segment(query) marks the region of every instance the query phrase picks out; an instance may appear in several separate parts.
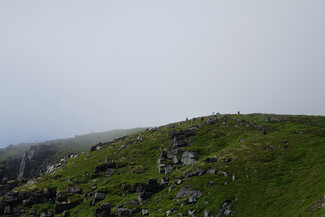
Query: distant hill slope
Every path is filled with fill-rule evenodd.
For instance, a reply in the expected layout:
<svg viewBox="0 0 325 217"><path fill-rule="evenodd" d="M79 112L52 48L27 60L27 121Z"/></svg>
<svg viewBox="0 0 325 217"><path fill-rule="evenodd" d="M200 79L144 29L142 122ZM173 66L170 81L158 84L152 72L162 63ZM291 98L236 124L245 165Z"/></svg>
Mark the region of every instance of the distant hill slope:
<svg viewBox="0 0 325 217"><path fill-rule="evenodd" d="M229 216L252 217L306 217L325 216L325 117L317 116L303 116L256 114L248 115L224 115L207 117L203 120L199 118L171 124L131 135L115 141L94 146L89 151L62 160L61 164L53 165L53 170L37 179L30 180L27 184L15 181L8 181L2 185L2 189L15 185L20 185L0 198L0 214L10 216L95 216L117 216L121 217L132 216L193 216L216 217Z"/></svg>
<svg viewBox="0 0 325 217"><path fill-rule="evenodd" d="M38 144L34 143L23 143L16 145L11 145L7 147L0 150L0 181L5 177L12 179L17 177L22 159L25 152L29 151L33 147L39 145L55 151L49 155L43 157L49 162L53 161L58 160L69 153L77 153L88 150L90 146L102 142L108 142L118 138L144 130L146 128L136 128L132 129L121 129L108 131L104 132L94 133L76 136L73 138L60 139L52 140L44 142ZM44 167L42 162L37 162L37 164L40 164Z"/></svg>

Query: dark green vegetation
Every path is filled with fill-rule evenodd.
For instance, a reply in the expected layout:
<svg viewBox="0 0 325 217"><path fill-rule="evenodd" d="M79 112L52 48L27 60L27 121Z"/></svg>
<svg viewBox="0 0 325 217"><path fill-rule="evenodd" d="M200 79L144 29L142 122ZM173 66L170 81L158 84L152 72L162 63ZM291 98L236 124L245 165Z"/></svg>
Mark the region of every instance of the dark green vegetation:
<svg viewBox="0 0 325 217"><path fill-rule="evenodd" d="M68 213L72 216L93 216L97 208L103 203L111 203L113 213L118 213L120 204L129 201L123 208L132 210L133 215L140 216L142 209L147 209L151 216L166 216L166 212L170 211L170 217L182 212L186 217L190 211L195 216L204 216L205 210L207 216L216 216L220 213L243 217L262 216L304 217L309 216L325 216L325 172L325 117L317 116L287 116L256 114L249 115L224 115L199 119L163 126L156 130L141 132L103 145L97 150L85 152L73 159L69 159L52 173L44 175L29 186L21 186L13 190L19 199L31 192L45 193L55 189L56 198L31 204L22 201L12 202L17 209L26 210L22 216L38 216L43 212L53 212L56 207L56 216L62 216L63 210L58 210L58 195L64 195L64 203L72 205L64 213ZM168 152L176 150L181 152L188 151L198 154L197 162L189 165L174 162L170 157L164 157ZM165 166L170 165L173 169L170 174L158 173L157 161L160 157ZM159 184L155 190L143 190L149 179L157 179ZM178 134L178 148L171 139L179 132L189 132L190 136ZM97 201L94 206L91 205L96 193L104 193L104 198ZM192 192L183 196L179 194L185 189L190 189ZM138 204L129 202L133 200L138 201L139 195L142 202ZM149 196L145 197L140 193L149 191ZM200 193L198 197L192 195L194 191ZM182 155L174 154L180 160ZM168 180L161 184L161 179ZM7 199L3 196L2 203ZM176 182L182 180L181 184Z"/></svg>

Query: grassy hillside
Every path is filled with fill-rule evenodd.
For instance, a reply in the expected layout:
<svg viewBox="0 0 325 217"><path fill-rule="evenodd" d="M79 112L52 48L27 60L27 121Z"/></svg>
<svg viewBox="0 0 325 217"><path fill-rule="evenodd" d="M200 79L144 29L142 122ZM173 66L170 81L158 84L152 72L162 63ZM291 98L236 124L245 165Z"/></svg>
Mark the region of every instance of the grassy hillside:
<svg viewBox="0 0 325 217"><path fill-rule="evenodd" d="M20 199L11 205L25 212L21 216L38 216L44 212L52 213L56 209L56 216L68 215L73 216L92 216L99 210L100 204L111 203L113 213L132 210L132 215L141 216L141 212L150 212L150 216L180 216L227 216L251 217L256 216L278 216L288 217L325 216L325 145L325 117L317 116L303 116L252 114L248 115L224 115L186 121L163 126L156 131L152 130L134 134L122 139L100 146L93 151L82 153L78 157L69 159L53 173L47 174L36 180L34 184L19 187L14 190ZM54 188L57 195L51 199L33 204L23 203L23 195L35 193L44 194ZM197 153L196 163L188 165L173 162L166 154L175 151L183 154L175 154L178 161L184 156L184 152ZM162 163L171 170L162 174L158 172L157 162L159 158ZM58 210L58 204L62 203L71 205L66 211ZM178 136L178 145L183 146L175 148L174 138L175 132ZM94 201L96 192L104 196ZM148 179L158 179L158 185L153 181ZM58 199L63 195L64 200ZM7 200L4 196L2 203Z"/></svg>
<svg viewBox="0 0 325 217"><path fill-rule="evenodd" d="M88 150L90 146L102 142L108 142L118 138L144 130L146 128L136 128L132 129L127 129L113 130L104 132L81 135L76 136L73 138L59 139L47 141L38 144L49 146L55 151L52 154L47 156L46 163L57 161L66 155L70 153L77 153ZM17 177L21 159L22 159L24 153L29 150L33 146L39 145L35 143L21 143L17 145L11 145L7 147L0 150L0 181L4 177Z"/></svg>

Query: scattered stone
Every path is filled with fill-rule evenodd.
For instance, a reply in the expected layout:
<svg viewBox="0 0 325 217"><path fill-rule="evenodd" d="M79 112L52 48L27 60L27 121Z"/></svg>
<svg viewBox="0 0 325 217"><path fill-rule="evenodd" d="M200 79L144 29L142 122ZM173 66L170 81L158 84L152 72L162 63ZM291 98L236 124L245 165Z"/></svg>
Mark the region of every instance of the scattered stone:
<svg viewBox="0 0 325 217"><path fill-rule="evenodd" d="M215 174L216 171L213 169L209 169L207 172L207 173L212 175Z"/></svg>
<svg viewBox="0 0 325 217"><path fill-rule="evenodd" d="M179 185L184 181L182 179L178 179L177 182L178 186Z"/></svg>

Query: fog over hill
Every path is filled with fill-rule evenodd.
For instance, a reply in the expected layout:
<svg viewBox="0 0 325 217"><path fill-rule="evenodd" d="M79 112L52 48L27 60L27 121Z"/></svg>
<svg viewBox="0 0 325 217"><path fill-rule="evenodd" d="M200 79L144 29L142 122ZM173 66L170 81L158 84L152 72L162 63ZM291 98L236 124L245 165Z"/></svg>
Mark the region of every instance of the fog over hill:
<svg viewBox="0 0 325 217"><path fill-rule="evenodd" d="M157 126L215 112L226 113L236 113L238 109L243 113L260 112L264 113L325 115L325 72L325 25L324 0L280 0L268 1L250 0L221 1L209 0L203 1L189 0L180 2L171 0L157 1L144 0L140 1L127 0L123 1L99 0L95 2L74 0L41 1L3 0L0 4L0 141L1 147L22 142L42 141L114 129L127 129L143 126Z"/></svg>

